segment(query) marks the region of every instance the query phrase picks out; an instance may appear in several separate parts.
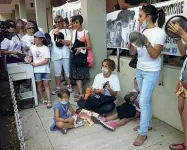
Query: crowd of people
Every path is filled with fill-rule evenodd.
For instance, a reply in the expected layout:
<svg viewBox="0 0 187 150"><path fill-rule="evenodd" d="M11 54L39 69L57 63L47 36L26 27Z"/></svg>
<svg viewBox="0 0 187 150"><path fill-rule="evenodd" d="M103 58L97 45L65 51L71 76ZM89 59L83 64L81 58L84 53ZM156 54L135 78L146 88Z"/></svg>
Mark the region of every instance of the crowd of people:
<svg viewBox="0 0 187 150"><path fill-rule="evenodd" d="M115 62L110 59L104 59L101 63L101 73L97 74L94 80L91 90L87 89L85 93L88 97L83 96L83 81L89 80L89 67L87 61L87 54L91 47L91 42L89 32L82 27L83 21L83 17L80 15L73 16L70 20L64 19L60 16L55 16L54 21L55 25L48 35L37 26L36 22L32 20L28 21L19 19L15 22L11 20L6 20L6 33L1 27L1 36L4 36L1 41L1 56L6 55L6 63L26 62L32 65L34 69L34 73L40 100L42 103L46 104L48 109L52 108L52 103L51 94L57 94L60 100L54 107L54 121L50 130L60 130L66 135L67 129L79 127L84 124L79 119L78 111L73 109L69 101L72 90L72 83L76 81L77 89L74 98L80 108L87 109L98 113L100 117L92 117L94 122L100 124L110 130L114 130L118 127L125 125L129 121L140 117L140 125L134 128L139 134L133 144L135 146L141 146L147 138L148 131L152 129L152 95L158 82L161 68L161 62L160 57L166 37L165 32L161 29L165 22L165 15L162 9L158 10L152 5L146 5L140 10L139 21L142 32L146 37L145 45L142 48L138 48L129 43L129 48L132 53L138 57L136 72L136 77L134 80L134 89L125 96L122 104L116 107L115 101L117 95L120 90L120 82L118 76L113 72L116 67ZM187 137L187 104L186 100L187 94L187 81L186 66L187 60L185 60L181 73L180 80L176 93L179 98L179 110L184 130L185 139L185 143L181 144L176 144L170 145L170 149L176 150L179 149L186 149ZM180 51L182 55L186 55L187 41L187 33L177 24L171 23L169 30L177 34L181 37L177 42ZM51 92L50 83L51 78L50 75L50 60L52 60L54 66L55 82L56 88ZM63 76L66 80L67 86L65 89L61 89L61 81ZM43 88L45 89L47 100L44 99L43 92ZM116 108L116 113L109 115L112 111ZM52 40L47 41L47 37ZM119 121L114 121L119 118ZM67 113L70 111L71 115Z"/></svg>
<svg viewBox="0 0 187 150"><path fill-rule="evenodd" d="M28 21L24 19L19 19L15 22L12 20L6 20L5 22L1 22L2 26L1 31L1 54L6 56L5 60L5 64L23 62L29 63L33 66L34 70L35 79L37 83L37 89L39 94L39 98L41 102L47 105L47 109L52 107L51 94L57 94L60 89L60 86L63 76L66 80L67 88L69 92L72 92L72 83L76 82L78 91L75 95L75 101L79 100L83 97L83 93L82 88L83 80L89 80L89 69L87 61L87 52L91 47L89 32L82 27L83 19L81 15L77 15L72 17L69 24L68 18L64 19L60 16L56 16L54 19L55 25L54 29L51 30L49 34L44 32L42 28L38 27L37 23L33 20ZM54 66L54 70L56 87L53 91L51 91L50 84L51 77L50 76L50 60L52 60ZM44 88L47 96L47 101L43 95L43 90ZM2 28L5 27L5 29Z"/></svg>

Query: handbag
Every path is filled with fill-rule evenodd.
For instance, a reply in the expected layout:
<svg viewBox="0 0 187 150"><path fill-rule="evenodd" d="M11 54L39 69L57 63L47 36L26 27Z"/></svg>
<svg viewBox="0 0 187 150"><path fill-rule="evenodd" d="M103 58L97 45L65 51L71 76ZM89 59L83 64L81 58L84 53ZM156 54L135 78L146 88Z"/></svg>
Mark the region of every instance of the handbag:
<svg viewBox="0 0 187 150"><path fill-rule="evenodd" d="M71 50L72 50L73 54L72 58L71 59L71 64L73 64L77 66L83 66L87 65L87 53L85 54L80 53L76 54L76 50L75 49L80 47L84 47L85 45L85 43L77 39L77 30L76 32L75 41L73 46Z"/></svg>
<svg viewBox="0 0 187 150"><path fill-rule="evenodd" d="M117 98L113 96L109 96L101 94L97 94L93 96L89 96L86 102L86 108L91 110L94 109L101 107L103 105L104 105L114 102L116 99Z"/></svg>
<svg viewBox="0 0 187 150"><path fill-rule="evenodd" d="M91 49L89 49L87 55L87 61L88 65L90 68L94 66L94 57L93 50ZM84 31L84 40L85 38L85 29ZM87 46L86 39L85 41L85 45Z"/></svg>
<svg viewBox="0 0 187 150"><path fill-rule="evenodd" d="M129 66L132 68L136 69L138 58L138 54L136 53L132 58L129 63Z"/></svg>

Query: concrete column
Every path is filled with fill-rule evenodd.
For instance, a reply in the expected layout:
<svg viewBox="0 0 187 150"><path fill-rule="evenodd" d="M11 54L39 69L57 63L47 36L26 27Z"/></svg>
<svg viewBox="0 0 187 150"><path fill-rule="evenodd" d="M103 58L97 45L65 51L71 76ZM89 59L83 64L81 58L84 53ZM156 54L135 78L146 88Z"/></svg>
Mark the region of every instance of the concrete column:
<svg viewBox="0 0 187 150"><path fill-rule="evenodd" d="M16 21L15 16L15 10L12 10L11 18Z"/></svg>
<svg viewBox="0 0 187 150"><path fill-rule="evenodd" d="M106 37L106 0L81 0L81 8L82 14L84 21L84 28L88 30L90 34L91 39L92 47L95 57L95 66L91 69L90 70L90 75L91 79L89 84L93 84L90 82L92 82L96 74L99 74L97 73L101 72L101 63L107 56Z"/></svg>
<svg viewBox="0 0 187 150"><path fill-rule="evenodd" d="M21 20L23 18L27 19L26 10L25 0L19 0L19 3L20 15Z"/></svg>
<svg viewBox="0 0 187 150"><path fill-rule="evenodd" d="M20 18L19 10L19 6L17 5L15 5L15 18L16 20Z"/></svg>
<svg viewBox="0 0 187 150"><path fill-rule="evenodd" d="M39 27L43 28L43 29L46 33L48 30L47 14L46 11L46 1L44 0L35 0L35 5L36 17L37 23Z"/></svg>

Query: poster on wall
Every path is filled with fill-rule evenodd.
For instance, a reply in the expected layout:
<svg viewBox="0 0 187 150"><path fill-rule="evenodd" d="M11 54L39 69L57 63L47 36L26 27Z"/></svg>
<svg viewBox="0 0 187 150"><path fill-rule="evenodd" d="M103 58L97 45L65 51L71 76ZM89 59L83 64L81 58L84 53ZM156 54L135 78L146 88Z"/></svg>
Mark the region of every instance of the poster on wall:
<svg viewBox="0 0 187 150"><path fill-rule="evenodd" d="M138 19L139 15L139 11L140 7L136 7L130 9L117 11L107 14L107 48L116 48L127 49L127 45L129 35L132 31L137 30L139 31ZM185 16L184 13L184 7L187 1L183 0L173 0L171 1L167 1L159 3L154 4L159 10L160 8L164 10L166 15L166 21L172 17L176 15L180 15ZM177 45L175 40L167 36L164 46L163 54L171 55L180 56ZM164 25L163 29L163 31L165 27Z"/></svg>
<svg viewBox="0 0 187 150"><path fill-rule="evenodd" d="M110 48L127 48L128 39L130 32L132 32L134 30L138 30L138 22L139 8L137 7L133 8L124 10L117 11L107 14L107 47Z"/></svg>
<svg viewBox="0 0 187 150"><path fill-rule="evenodd" d="M57 7L53 7L52 10L53 18L57 15L59 15L63 17L63 18L67 18L70 19L73 15L77 15L80 14L81 16L81 1L79 0L78 1L72 2L68 2L65 4L61 6Z"/></svg>
<svg viewBox="0 0 187 150"><path fill-rule="evenodd" d="M166 17L166 23L167 21L167 20L176 15L180 15L185 16L184 13L184 6L186 2L185 0L174 0L172 1L168 1L160 3L155 4L155 6L159 9L163 9L165 13ZM179 51L175 40L174 39L167 36L166 39L164 46L164 49L162 53L164 54L171 55L180 56L180 52ZM163 30L165 27L164 25Z"/></svg>

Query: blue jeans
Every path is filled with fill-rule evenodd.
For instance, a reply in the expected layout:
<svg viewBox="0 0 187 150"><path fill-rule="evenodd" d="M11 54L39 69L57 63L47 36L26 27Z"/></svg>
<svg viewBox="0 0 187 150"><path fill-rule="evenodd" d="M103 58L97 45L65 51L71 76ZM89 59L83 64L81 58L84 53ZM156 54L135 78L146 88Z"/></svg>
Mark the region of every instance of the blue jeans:
<svg viewBox="0 0 187 150"><path fill-rule="evenodd" d="M35 81L38 82L45 80L51 80L50 75L50 73L34 73L35 77Z"/></svg>
<svg viewBox="0 0 187 150"><path fill-rule="evenodd" d="M160 71L151 72L149 71L144 71L137 69L136 72L136 77L138 85L140 92L140 100L139 105L141 110L140 123L140 128L138 131L140 135L147 135L148 129L148 127L152 127L152 95L155 88L158 82L160 74Z"/></svg>

